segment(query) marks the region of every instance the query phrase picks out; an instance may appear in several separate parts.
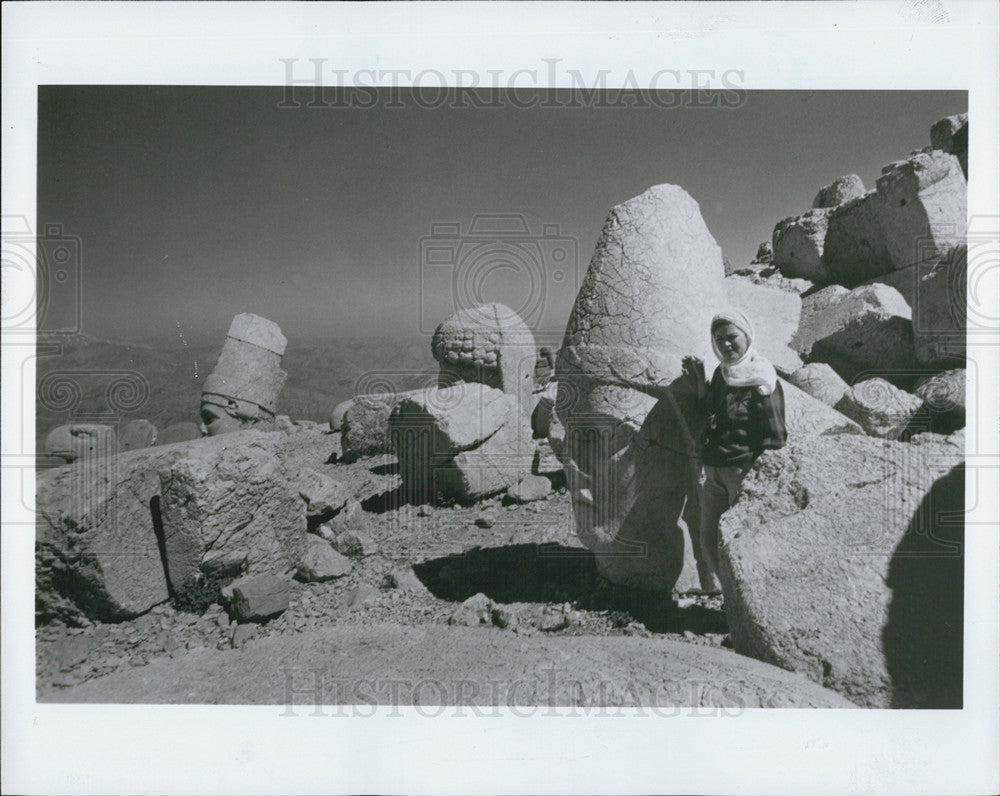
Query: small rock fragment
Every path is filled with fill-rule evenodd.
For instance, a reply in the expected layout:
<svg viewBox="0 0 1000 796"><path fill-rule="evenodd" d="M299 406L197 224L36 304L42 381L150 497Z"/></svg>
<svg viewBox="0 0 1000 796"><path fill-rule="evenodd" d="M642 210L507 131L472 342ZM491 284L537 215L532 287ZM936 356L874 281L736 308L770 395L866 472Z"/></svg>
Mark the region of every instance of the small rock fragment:
<svg viewBox="0 0 1000 796"><path fill-rule="evenodd" d="M262 575L244 577L232 584L233 597L231 607L233 618L240 622L262 621L281 613L287 609L289 604L289 583L285 578L278 576Z"/></svg>

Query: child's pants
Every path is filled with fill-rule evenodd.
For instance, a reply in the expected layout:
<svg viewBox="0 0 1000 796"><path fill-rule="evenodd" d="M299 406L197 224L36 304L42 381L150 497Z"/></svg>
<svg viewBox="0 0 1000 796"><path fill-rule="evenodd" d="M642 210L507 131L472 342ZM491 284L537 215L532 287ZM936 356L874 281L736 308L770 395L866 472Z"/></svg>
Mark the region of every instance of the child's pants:
<svg viewBox="0 0 1000 796"><path fill-rule="evenodd" d="M737 466L719 467L704 465L705 481L702 491L700 533L703 556L714 573L718 573L719 545L719 525L722 514L735 503L741 488L742 481L749 469L749 465L744 467Z"/></svg>

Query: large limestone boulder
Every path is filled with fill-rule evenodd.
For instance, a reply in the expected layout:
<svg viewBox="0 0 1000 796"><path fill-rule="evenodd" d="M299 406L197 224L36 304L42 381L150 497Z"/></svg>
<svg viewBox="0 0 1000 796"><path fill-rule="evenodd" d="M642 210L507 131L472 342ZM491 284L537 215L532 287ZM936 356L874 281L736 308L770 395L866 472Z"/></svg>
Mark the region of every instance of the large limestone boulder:
<svg viewBox="0 0 1000 796"><path fill-rule="evenodd" d="M849 384L861 377L880 375L903 389L910 387L918 374L919 365L914 352L911 313L909 306L897 291L885 285L873 284L851 290L838 286L830 286L804 298L800 323L792 343L805 362L826 362Z"/></svg>
<svg viewBox="0 0 1000 796"><path fill-rule="evenodd" d="M857 174L850 174L838 178L828 185L820 189L813 201L812 205L813 209L822 208L831 208L857 198L864 196L866 192L863 182Z"/></svg>
<svg viewBox="0 0 1000 796"><path fill-rule="evenodd" d="M781 384L785 403L785 422L789 438L800 436L825 436L841 434L864 434L863 429L853 420L787 381L779 379Z"/></svg>
<svg viewBox="0 0 1000 796"><path fill-rule="evenodd" d="M803 364L796 351L789 346L799 326L802 303L801 296L795 292L764 284L760 284L738 276L731 276L724 279L728 305L742 309L755 327L755 348L780 371L787 374L796 370Z"/></svg>
<svg viewBox="0 0 1000 796"><path fill-rule="evenodd" d="M441 323L435 331L432 340L433 355L440 364L438 387L447 387L458 382L480 383L517 397L521 413L529 414L533 406L531 399L537 357L534 338L530 330L514 310L502 304L490 303L461 310Z"/></svg>
<svg viewBox="0 0 1000 796"><path fill-rule="evenodd" d="M914 154L884 167L874 190L830 206L815 208L801 215L785 219L776 225L773 235L774 263L785 276L806 278L819 284L836 284L853 287L884 274L921 263L941 260L963 241L965 232L967 184L958 160L946 152L933 150ZM857 191L843 192L846 198ZM817 200L824 199L825 188Z"/></svg>
<svg viewBox="0 0 1000 796"><path fill-rule="evenodd" d="M919 263L877 277L866 284L883 284L897 290L911 308L915 354L919 363L926 368L935 369L962 367L966 356L967 294L967 247L963 242L942 259Z"/></svg>
<svg viewBox="0 0 1000 796"><path fill-rule="evenodd" d="M357 396L339 405L331 417L331 428L339 413L339 429L341 433L341 460L350 463L364 457L373 456L391 452L388 423L389 416L395 406L405 397L421 392L422 390L367 394Z"/></svg>
<svg viewBox="0 0 1000 796"><path fill-rule="evenodd" d="M968 180L968 113L943 118L932 126L930 133L931 144L934 149L939 150L955 155L958 159L964 176Z"/></svg>
<svg viewBox="0 0 1000 796"><path fill-rule="evenodd" d="M451 387L430 389L406 396L394 408L389 419L390 440L399 460L403 488L417 504L440 496L468 502L502 492L517 483L529 473L535 450L530 427L521 409L518 396L476 383L457 383Z"/></svg>
<svg viewBox="0 0 1000 796"><path fill-rule="evenodd" d="M578 536L596 555L599 570L613 582L669 594L681 570L684 546L678 521L692 488L697 453L690 435L694 407L680 388L669 388L681 374L681 357L692 354L711 360L708 329L712 315L726 303L721 251L703 222L697 204L681 187L661 184L611 210L572 311L557 364L559 422L565 429L565 443L557 446L565 466ZM659 395L663 396L655 422L655 439L667 442L669 447L657 447L650 434L639 434Z"/></svg>
<svg viewBox="0 0 1000 796"><path fill-rule="evenodd" d="M859 424L868 435L892 440L908 438L913 432L929 430L929 421L925 413L920 413L924 402L919 398L897 388L880 377L861 381L849 388L836 405L836 409Z"/></svg>
<svg viewBox="0 0 1000 796"><path fill-rule="evenodd" d="M220 575L232 578L246 574L281 574L295 566L305 550L306 503L282 473L280 461L281 435L251 431L240 435L237 445L190 445L159 467L159 510L162 526L167 574L174 591L181 592L193 585L204 575Z"/></svg>
<svg viewBox="0 0 1000 796"><path fill-rule="evenodd" d="M831 212L829 208L818 208L798 216L787 218L777 223L772 235L773 263L785 277L804 279L820 284L828 284L833 280L833 276L825 264L823 259L825 243Z"/></svg>
<svg viewBox="0 0 1000 796"><path fill-rule="evenodd" d="M828 406L834 407L849 389L849 385L826 363L810 363L801 367L787 378L790 383Z"/></svg>
<svg viewBox="0 0 1000 796"><path fill-rule="evenodd" d="M857 436L791 438L785 449L763 453L745 479L739 502L722 517L720 560L726 613L736 651L805 675L865 707L962 707L963 560L962 553L964 490L961 442L926 433L905 444Z"/></svg>

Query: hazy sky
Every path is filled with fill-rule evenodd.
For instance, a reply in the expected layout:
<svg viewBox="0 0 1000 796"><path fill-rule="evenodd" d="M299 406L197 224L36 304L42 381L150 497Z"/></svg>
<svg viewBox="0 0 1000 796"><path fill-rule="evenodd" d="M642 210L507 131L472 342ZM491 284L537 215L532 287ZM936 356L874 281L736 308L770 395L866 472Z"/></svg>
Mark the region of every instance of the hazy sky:
<svg viewBox="0 0 1000 796"><path fill-rule="evenodd" d="M532 308L535 323L562 328L609 208L658 183L678 183L694 197L713 236L733 262L748 262L779 219L807 210L818 188L841 174L858 173L871 188L883 165L929 143L929 127L940 118L968 110L965 92L748 92L740 108L543 108L424 108L404 96L404 109L387 107L388 96L373 108L307 108L280 108L283 88L65 86L39 91L38 224L58 223L81 243L82 328L90 334L127 340L224 329L236 312L252 311L278 322L290 339L348 335L409 336L443 319L456 266L428 263L428 257L458 251L459 289ZM475 214L520 214L534 237L550 232L539 245L504 235L507 268L482 268L489 258L448 232L432 236L432 224L450 224L465 232ZM556 249L571 253L576 247L576 263L555 263Z"/></svg>

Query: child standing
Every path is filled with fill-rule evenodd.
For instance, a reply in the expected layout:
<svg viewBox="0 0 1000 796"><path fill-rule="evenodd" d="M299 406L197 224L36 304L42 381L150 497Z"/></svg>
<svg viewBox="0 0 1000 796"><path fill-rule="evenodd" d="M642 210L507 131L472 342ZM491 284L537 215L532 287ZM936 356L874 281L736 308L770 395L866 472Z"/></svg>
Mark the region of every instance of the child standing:
<svg viewBox="0 0 1000 796"><path fill-rule="evenodd" d="M701 405L707 416L707 427L702 441L705 482L701 493L700 534L703 557L714 573L718 571L719 523L722 514L735 503L744 477L757 457L765 450L782 448L786 440L783 393L773 366L753 348L754 330L748 318L738 310L727 310L712 318L710 330L713 351L721 363L706 386L703 363L695 357L685 358L684 369L696 382Z"/></svg>

